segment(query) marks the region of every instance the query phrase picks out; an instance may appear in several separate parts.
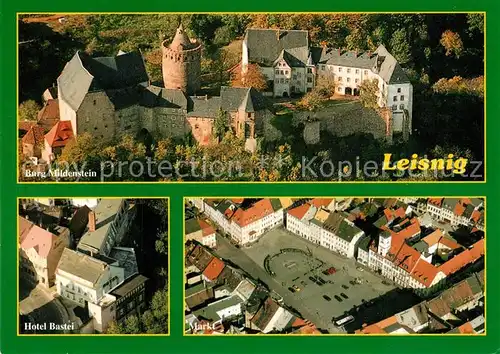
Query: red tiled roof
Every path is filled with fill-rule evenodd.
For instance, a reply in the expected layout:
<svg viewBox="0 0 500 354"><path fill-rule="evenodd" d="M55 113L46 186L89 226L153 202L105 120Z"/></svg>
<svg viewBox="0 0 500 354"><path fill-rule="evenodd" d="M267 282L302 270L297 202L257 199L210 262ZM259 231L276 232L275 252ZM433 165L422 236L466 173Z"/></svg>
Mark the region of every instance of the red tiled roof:
<svg viewBox="0 0 500 354"><path fill-rule="evenodd" d="M430 234L426 236L422 239L429 247L439 243L439 241L443 236L442 230L441 229L437 229Z"/></svg>
<svg viewBox="0 0 500 354"><path fill-rule="evenodd" d="M224 262L217 258L218 257L213 257L203 272L204 276L211 281L214 281L220 275L223 270L225 266Z"/></svg>
<svg viewBox="0 0 500 354"><path fill-rule="evenodd" d="M444 237L443 237L439 240L439 244L442 245L446 246L452 249L458 249L463 247L455 241L451 239Z"/></svg>
<svg viewBox="0 0 500 354"><path fill-rule="evenodd" d="M21 247L25 250L33 248L37 251L38 255L43 258L47 258L54 243L57 238L57 236L46 230L36 225L33 225L26 235L21 243Z"/></svg>
<svg viewBox="0 0 500 354"><path fill-rule="evenodd" d="M22 141L25 144L38 145L43 144L44 138L44 132L43 128L37 125L32 125L29 129L27 133L23 136Z"/></svg>
<svg viewBox="0 0 500 354"><path fill-rule="evenodd" d="M484 253L484 238L474 244L472 248L465 250L441 265L438 269L443 272L447 276L459 270L468 264L473 263L481 257Z"/></svg>
<svg viewBox="0 0 500 354"><path fill-rule="evenodd" d="M73 135L72 126L70 121L59 121L45 136L45 138L51 147L64 147L67 143L73 139Z"/></svg>
<svg viewBox="0 0 500 354"><path fill-rule="evenodd" d="M202 231L203 236L211 235L211 234L215 233L215 229L205 221L201 219L199 219L198 222Z"/></svg>
<svg viewBox="0 0 500 354"><path fill-rule="evenodd" d="M475 332L470 322L466 322L458 328L461 334L474 334Z"/></svg>
<svg viewBox="0 0 500 354"><path fill-rule="evenodd" d="M333 198L314 198L308 203L318 208L327 206L332 202Z"/></svg>
<svg viewBox="0 0 500 354"><path fill-rule="evenodd" d="M235 198L230 200L232 201L232 202L236 204L240 204L243 203L244 199L245 198Z"/></svg>
<svg viewBox="0 0 500 354"><path fill-rule="evenodd" d="M411 274L412 277L427 287L430 287L432 283L436 277L439 271L435 266L422 259L420 259L412 271Z"/></svg>
<svg viewBox="0 0 500 354"><path fill-rule="evenodd" d="M237 209L233 216L232 220L241 227L246 226L256 221L261 219L266 216L271 215L274 211L271 203L269 199L265 198L257 202L251 207L245 210L241 209Z"/></svg>
<svg viewBox="0 0 500 354"><path fill-rule="evenodd" d="M471 217L472 217L472 218L476 223L480 218L482 213L478 210L474 210Z"/></svg>
<svg viewBox="0 0 500 354"><path fill-rule="evenodd" d="M301 205L288 211L288 214L291 215L300 220L306 214L310 207L310 205L308 204L305 204Z"/></svg>
<svg viewBox="0 0 500 354"><path fill-rule="evenodd" d="M33 223L26 219L20 216L18 216L19 234L19 242L22 243L29 231L34 225Z"/></svg>
<svg viewBox="0 0 500 354"><path fill-rule="evenodd" d="M405 243L404 242L400 250L397 254L395 258L394 263L401 268L411 273L419 260L421 256L419 252L410 246Z"/></svg>

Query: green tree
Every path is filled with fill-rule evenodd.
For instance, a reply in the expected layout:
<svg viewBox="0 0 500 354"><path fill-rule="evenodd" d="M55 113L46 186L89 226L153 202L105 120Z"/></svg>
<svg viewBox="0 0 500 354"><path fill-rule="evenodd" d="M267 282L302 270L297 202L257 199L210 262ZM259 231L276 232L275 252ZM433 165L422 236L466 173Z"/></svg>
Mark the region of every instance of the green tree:
<svg viewBox="0 0 500 354"><path fill-rule="evenodd" d="M26 100L19 105L18 112L18 119L21 121L36 121L38 113L41 109L42 108L36 101L32 100Z"/></svg>
<svg viewBox="0 0 500 354"><path fill-rule="evenodd" d="M228 124L227 115L225 111L221 108L219 108L215 121L214 126L214 134L219 140L223 139L228 128Z"/></svg>
<svg viewBox="0 0 500 354"><path fill-rule="evenodd" d="M480 33L484 33L484 14L480 13L471 13L467 14L467 22L469 26L469 30L471 33L475 31L479 31Z"/></svg>
<svg viewBox="0 0 500 354"><path fill-rule="evenodd" d="M400 65L404 65L410 63L412 59L411 54L411 48L408 39L407 34L405 29L399 29L394 32L390 42L391 50L392 55L396 58Z"/></svg>
<svg viewBox="0 0 500 354"><path fill-rule="evenodd" d="M379 90L378 87L378 82L376 78L371 80L364 80L359 87L360 91L359 97L360 101L365 107L375 109L379 107L377 102L378 98L377 94Z"/></svg>

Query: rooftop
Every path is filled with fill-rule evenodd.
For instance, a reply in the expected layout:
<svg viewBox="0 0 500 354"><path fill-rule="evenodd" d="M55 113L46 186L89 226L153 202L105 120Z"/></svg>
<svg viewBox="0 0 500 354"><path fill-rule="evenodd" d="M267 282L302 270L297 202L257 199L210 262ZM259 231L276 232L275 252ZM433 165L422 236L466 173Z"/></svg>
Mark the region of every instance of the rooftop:
<svg viewBox="0 0 500 354"><path fill-rule="evenodd" d="M96 284L109 267L108 263L102 261L82 253L65 248L60 259L57 269L73 275L91 283Z"/></svg>
<svg viewBox="0 0 500 354"><path fill-rule="evenodd" d="M148 278L140 274L136 274L131 276L127 278L120 284L111 290L109 293L117 298L123 297L127 295L147 282Z"/></svg>

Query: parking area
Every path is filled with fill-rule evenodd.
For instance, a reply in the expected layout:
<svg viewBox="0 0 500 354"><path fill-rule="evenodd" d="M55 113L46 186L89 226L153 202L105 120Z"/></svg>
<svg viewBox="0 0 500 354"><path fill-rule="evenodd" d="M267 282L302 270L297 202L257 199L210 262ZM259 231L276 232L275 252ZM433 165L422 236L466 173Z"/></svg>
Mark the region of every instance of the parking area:
<svg viewBox="0 0 500 354"><path fill-rule="evenodd" d="M282 228L277 228L268 232L255 244L243 250L255 263L265 269L279 283L287 290L289 295L300 301L307 310L314 313L326 322L339 317L372 300L394 289L392 285L382 283L383 279L373 274L358 268L354 260L344 258L320 246L311 243L293 234Z"/></svg>

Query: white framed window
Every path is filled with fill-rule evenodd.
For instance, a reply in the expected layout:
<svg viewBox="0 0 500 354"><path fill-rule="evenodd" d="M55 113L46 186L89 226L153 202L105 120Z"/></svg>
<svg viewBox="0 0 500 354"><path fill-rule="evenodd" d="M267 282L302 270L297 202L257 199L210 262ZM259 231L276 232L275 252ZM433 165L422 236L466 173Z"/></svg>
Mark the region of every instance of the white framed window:
<svg viewBox="0 0 500 354"><path fill-rule="evenodd" d="M368 75L368 70L364 70L364 75Z"/></svg>
<svg viewBox="0 0 500 354"><path fill-rule="evenodd" d="M350 78L348 76L347 81L348 82L350 82Z"/></svg>
<svg viewBox="0 0 500 354"><path fill-rule="evenodd" d="M347 73L350 73L351 71L351 69L349 68L347 68Z"/></svg>
<svg viewBox="0 0 500 354"><path fill-rule="evenodd" d="M397 91L397 93L401 93L401 88L398 88Z"/></svg>
<svg viewBox="0 0 500 354"><path fill-rule="evenodd" d="M400 98L401 101L404 101L404 95L401 95Z"/></svg>
<svg viewBox="0 0 500 354"><path fill-rule="evenodd" d="M400 104L399 108L400 110L404 110L405 108L404 104Z"/></svg>
<svg viewBox="0 0 500 354"><path fill-rule="evenodd" d="M339 67L338 72L342 72L342 67Z"/></svg>
<svg viewBox="0 0 500 354"><path fill-rule="evenodd" d="M355 69L355 74L359 74L359 69Z"/></svg>
<svg viewBox="0 0 500 354"><path fill-rule="evenodd" d="M399 101L398 100L397 96L393 96L393 101L395 102Z"/></svg>

